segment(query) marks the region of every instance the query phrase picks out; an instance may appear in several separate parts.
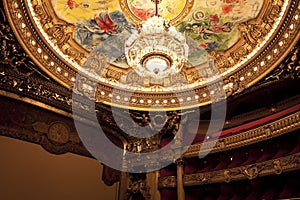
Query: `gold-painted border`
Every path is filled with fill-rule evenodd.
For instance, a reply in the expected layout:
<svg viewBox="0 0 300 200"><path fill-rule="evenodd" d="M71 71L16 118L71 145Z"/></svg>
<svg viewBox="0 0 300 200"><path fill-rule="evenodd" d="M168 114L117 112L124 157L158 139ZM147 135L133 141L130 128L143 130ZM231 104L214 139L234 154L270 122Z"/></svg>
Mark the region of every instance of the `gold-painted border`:
<svg viewBox="0 0 300 200"><path fill-rule="evenodd" d="M276 174L278 175L286 172L300 169L300 152L292 155L286 156L280 158L258 163L233 168L215 171L185 175L183 177L183 182L184 186L195 186L208 184L225 182L228 183L232 181L243 180L248 179L252 180L258 177L267 176ZM159 189L166 188L173 188L177 186L177 178L174 176L167 176L165 177L160 177L158 185Z"/></svg>
<svg viewBox="0 0 300 200"><path fill-rule="evenodd" d="M284 134L300 128L300 111L297 112L285 117L253 129L240 133L236 135L229 136L218 140L217 142L213 141L209 141L199 144L191 145L183 155L183 157L187 158L194 157L201 155L205 155L209 153L214 153L228 150L240 147L270 139L270 138L277 137Z"/></svg>

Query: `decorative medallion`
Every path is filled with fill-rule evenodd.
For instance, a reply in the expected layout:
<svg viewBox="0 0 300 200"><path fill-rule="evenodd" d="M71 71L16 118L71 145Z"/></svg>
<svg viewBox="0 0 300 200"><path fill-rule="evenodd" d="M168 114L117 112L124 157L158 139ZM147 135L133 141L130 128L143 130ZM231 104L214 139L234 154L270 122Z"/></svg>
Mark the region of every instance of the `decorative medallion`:
<svg viewBox="0 0 300 200"><path fill-rule="evenodd" d="M69 127L65 124L60 122L56 122L52 124L51 124L48 131L48 138L52 141L61 144L67 143L69 140L69 136L70 132Z"/></svg>

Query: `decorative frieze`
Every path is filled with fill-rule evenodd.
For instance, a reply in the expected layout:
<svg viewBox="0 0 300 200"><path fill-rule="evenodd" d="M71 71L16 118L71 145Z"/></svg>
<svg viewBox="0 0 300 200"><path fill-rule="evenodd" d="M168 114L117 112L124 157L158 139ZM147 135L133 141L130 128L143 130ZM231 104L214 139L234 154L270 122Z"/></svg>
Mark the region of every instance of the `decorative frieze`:
<svg viewBox="0 0 300 200"><path fill-rule="evenodd" d="M300 111L297 112L290 115L269 123L253 129L237 134L219 139L217 142L213 141L208 141L199 144L191 145L185 153L183 157L193 157L198 156L204 154L218 152L239 147L244 146L251 144L269 139L273 137L279 136L288 132L298 129L300 126Z"/></svg>
<svg viewBox="0 0 300 200"><path fill-rule="evenodd" d="M268 161L239 167L228 169L209 172L186 175L185 174L183 178L184 186L191 186L209 184L213 183L228 182L246 179L250 179L250 180L254 179L258 177L270 175L275 174L280 174L288 171L300 169L300 152L295 154ZM176 176L169 176L165 177L159 177L159 188L167 188L176 187Z"/></svg>

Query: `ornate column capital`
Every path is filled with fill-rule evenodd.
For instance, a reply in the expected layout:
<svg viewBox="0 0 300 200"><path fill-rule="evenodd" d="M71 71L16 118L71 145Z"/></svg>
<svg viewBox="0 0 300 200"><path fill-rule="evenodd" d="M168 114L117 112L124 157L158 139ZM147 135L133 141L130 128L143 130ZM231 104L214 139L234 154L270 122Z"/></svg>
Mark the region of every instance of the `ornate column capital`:
<svg viewBox="0 0 300 200"><path fill-rule="evenodd" d="M174 161L176 162L173 162L177 165L183 166L185 163L185 162L184 158L180 158Z"/></svg>

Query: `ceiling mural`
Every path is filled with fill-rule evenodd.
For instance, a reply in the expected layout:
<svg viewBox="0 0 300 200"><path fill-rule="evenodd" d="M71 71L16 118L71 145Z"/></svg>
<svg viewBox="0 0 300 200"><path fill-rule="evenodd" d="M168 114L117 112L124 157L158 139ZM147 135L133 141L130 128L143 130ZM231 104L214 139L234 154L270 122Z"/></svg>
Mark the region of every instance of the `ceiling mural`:
<svg viewBox="0 0 300 200"><path fill-rule="evenodd" d="M148 109L157 102L168 109L178 109L183 102L185 107L192 107L211 103L210 95L218 91L212 91L209 87L215 84L218 77L222 77L226 96L237 94L261 79L265 75L274 68L279 61L286 55L290 48L299 38L299 1L283 0L190 0L183 1L158 0L158 14L169 21L170 26L174 26L177 31L184 36L188 49L187 61L179 72L163 78L153 80L141 76L129 67L125 54L125 43L145 21L155 15L155 1L147 0L3 0L10 23L20 42L28 53L42 69L57 81L66 87L72 88L76 80L77 73L80 71L87 76L91 76L99 82L99 86L96 92L97 101L107 103L114 101L115 106L122 106L124 101L129 99L123 95L128 93L132 95L129 107L133 109ZM116 84L127 84L115 94L111 94ZM195 93L191 96L187 96L186 91L192 88ZM88 71L86 67L89 62L96 67ZM174 92L182 94L183 98L174 98Z"/></svg>
<svg viewBox="0 0 300 200"><path fill-rule="evenodd" d="M193 8L190 13L176 28L182 32L185 32L187 36L197 43L197 46L190 47L193 53L190 55L189 60L194 66L201 64L205 61L205 53L199 58L199 49L193 52L194 48L199 48L207 51L216 50L227 50L239 40L240 34L238 27L239 24L248 20L256 18L264 2L263 0L205 0L203 1L195 1Z"/></svg>
<svg viewBox="0 0 300 200"><path fill-rule="evenodd" d="M193 1L189 2L181 1L175 4L170 0L163 0L158 6L158 13L165 18L172 21L172 19L179 18L176 28L181 32L186 34L190 48L189 61L192 66L196 66L206 62L207 52L213 50L226 50L232 46L239 40L240 34L237 26L241 23L256 17L261 9L264 1L262 0L219 0ZM150 0L115 0L111 1L103 0L51 0L54 9L59 18L75 25L76 27L74 37L75 41L89 51L94 49L99 45L103 48L102 42L109 39L109 42L112 43L115 49L122 49L124 46L124 42L129 36L132 30L136 29L135 24L140 23L155 15L155 4ZM113 61L114 64L123 68L129 68L125 60L121 57ZM120 36L116 36L122 34L120 44Z"/></svg>
<svg viewBox="0 0 300 200"><path fill-rule="evenodd" d="M132 29L132 24L127 21L123 13L120 11L119 2L118 0L109 1L105 0L65 0L51 0L55 12L59 18L64 20L69 23L74 24L76 28L75 29L74 37L75 41L89 51L93 49L103 42L111 37L121 33L127 29Z"/></svg>
<svg viewBox="0 0 300 200"><path fill-rule="evenodd" d="M51 0L54 9L59 18L75 25L76 27L74 37L75 41L88 51L98 49L107 52L116 52L117 56L113 56L110 62L116 66L126 69L128 68L123 51L126 40L136 27L135 25L142 22L155 15L155 4L150 0L116 0L112 1L86 0L77 1L73 0ZM221 1L213 0L189 2L181 1L175 4L169 0L163 0L158 6L158 14L171 21L178 17L176 28L187 36L189 48L189 55L188 60L191 66L198 66L207 62L207 52L213 50L226 50L238 41L240 34L238 28L238 24L257 17L258 14L263 4L263 0L229 0Z"/></svg>

